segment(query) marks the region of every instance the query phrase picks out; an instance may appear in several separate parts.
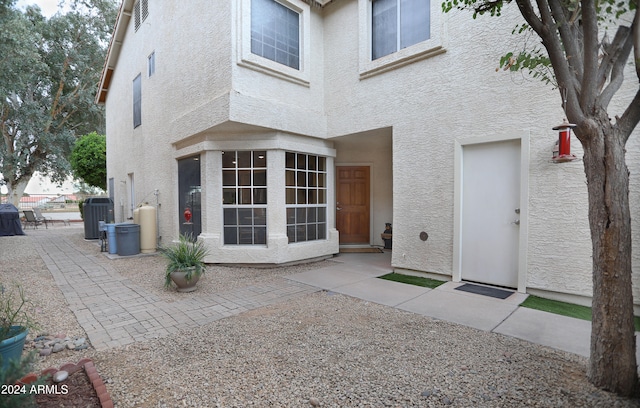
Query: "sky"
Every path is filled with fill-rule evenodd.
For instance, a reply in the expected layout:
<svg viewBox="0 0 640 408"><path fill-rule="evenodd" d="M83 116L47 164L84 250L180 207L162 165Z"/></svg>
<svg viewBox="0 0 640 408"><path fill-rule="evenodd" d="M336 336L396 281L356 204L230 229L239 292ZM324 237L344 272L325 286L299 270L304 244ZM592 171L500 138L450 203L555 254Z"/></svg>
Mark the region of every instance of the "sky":
<svg viewBox="0 0 640 408"><path fill-rule="evenodd" d="M27 6L34 4L39 6L42 11L42 14L47 17L50 17L55 14L58 9L59 0L18 0L16 4L17 7L23 9Z"/></svg>

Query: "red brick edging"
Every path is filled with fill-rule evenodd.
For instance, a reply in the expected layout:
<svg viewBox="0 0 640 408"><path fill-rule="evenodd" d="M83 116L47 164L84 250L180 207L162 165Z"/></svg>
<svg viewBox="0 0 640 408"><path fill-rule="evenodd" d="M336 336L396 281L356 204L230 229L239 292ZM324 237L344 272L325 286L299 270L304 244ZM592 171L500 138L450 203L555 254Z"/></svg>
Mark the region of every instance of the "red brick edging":
<svg viewBox="0 0 640 408"><path fill-rule="evenodd" d="M67 363L61 365L59 369L52 367L43 370L38 374L32 372L17 382L26 385L35 382L39 377L52 376L57 372L62 370L66 371L71 375L83 369L83 367L99 399L102 408L113 408L114 406L113 402L101 377L97 371L95 366L92 360L88 358L82 358L77 364Z"/></svg>

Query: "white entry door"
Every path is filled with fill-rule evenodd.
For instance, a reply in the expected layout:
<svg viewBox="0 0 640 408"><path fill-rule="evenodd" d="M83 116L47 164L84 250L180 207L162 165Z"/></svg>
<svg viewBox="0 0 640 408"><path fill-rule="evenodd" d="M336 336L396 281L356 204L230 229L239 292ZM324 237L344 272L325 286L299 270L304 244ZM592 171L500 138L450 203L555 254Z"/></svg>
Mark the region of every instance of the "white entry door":
<svg viewBox="0 0 640 408"><path fill-rule="evenodd" d="M461 228L461 280L472 281L513 288L517 288L518 278L520 199L520 140L505 141L463 146L462 161L462 205Z"/></svg>

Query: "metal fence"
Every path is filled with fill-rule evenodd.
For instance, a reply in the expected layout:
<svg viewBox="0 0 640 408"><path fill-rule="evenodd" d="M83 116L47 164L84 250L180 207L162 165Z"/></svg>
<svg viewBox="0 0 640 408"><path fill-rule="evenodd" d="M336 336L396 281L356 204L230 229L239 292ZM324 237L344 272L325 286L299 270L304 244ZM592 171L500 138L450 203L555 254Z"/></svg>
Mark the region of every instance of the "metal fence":
<svg viewBox="0 0 640 408"><path fill-rule="evenodd" d="M61 210L78 211L78 203L81 199L74 195L61 195L39 194L32 194L30 195L26 195L22 197L18 205L18 210L31 209L35 207L47 210ZM0 203L7 203L7 196L4 195L0 197Z"/></svg>

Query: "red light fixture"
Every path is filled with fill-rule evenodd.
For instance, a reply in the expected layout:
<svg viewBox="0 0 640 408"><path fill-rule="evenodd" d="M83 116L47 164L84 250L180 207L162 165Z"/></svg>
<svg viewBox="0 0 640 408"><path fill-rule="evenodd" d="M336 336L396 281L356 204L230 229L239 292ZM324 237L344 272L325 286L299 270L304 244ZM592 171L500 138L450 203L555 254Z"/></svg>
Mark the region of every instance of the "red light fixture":
<svg viewBox="0 0 640 408"><path fill-rule="evenodd" d="M559 130L559 137L557 145L559 147L556 149L554 148L552 160L556 163L561 163L573 161L578 159L575 155L571 154L570 149L571 129L577 126L574 124L568 123L566 117L563 122L559 125L552 128L554 130Z"/></svg>

